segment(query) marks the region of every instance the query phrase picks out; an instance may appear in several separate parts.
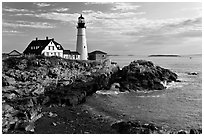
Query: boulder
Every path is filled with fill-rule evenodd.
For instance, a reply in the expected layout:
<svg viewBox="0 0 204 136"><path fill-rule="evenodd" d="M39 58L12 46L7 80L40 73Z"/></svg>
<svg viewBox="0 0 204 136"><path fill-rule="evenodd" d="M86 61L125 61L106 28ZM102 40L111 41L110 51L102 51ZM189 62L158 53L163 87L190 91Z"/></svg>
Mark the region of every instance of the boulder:
<svg viewBox="0 0 204 136"><path fill-rule="evenodd" d="M200 129L196 129L192 128L191 130L190 128L190 134L201 134L202 132L202 130Z"/></svg>
<svg viewBox="0 0 204 136"><path fill-rule="evenodd" d="M111 127L117 131L118 133L123 134L145 134L160 133L160 129L158 128L161 128L152 123L149 124L145 123L147 124L143 124L139 121L120 121L118 122L117 122L111 125Z"/></svg>
<svg viewBox="0 0 204 136"><path fill-rule="evenodd" d="M187 132L183 130L179 130L178 133L179 134L187 134Z"/></svg>
<svg viewBox="0 0 204 136"><path fill-rule="evenodd" d="M4 86L15 85L16 83L15 79L11 77L7 76L3 74L2 75L2 86Z"/></svg>
<svg viewBox="0 0 204 136"><path fill-rule="evenodd" d="M167 69L161 68L160 66L156 66L150 61L140 60L139 60L131 62L128 66L126 66L121 70L119 75L121 76L120 83L121 85L122 83L121 87L124 87L128 89L139 90L147 89L148 90L160 90L165 89L163 82L169 82L176 81L177 77L177 74L176 74L171 71Z"/></svg>
<svg viewBox="0 0 204 136"><path fill-rule="evenodd" d="M189 72L186 74L191 75L198 75L198 73L196 72Z"/></svg>

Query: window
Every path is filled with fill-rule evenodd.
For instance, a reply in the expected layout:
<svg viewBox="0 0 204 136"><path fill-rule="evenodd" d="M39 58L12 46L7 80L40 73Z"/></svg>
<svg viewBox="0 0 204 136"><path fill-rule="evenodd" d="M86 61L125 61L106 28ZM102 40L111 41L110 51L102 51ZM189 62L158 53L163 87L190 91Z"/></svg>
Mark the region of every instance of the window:
<svg viewBox="0 0 204 136"><path fill-rule="evenodd" d="M48 46L48 50L54 50L54 46Z"/></svg>
<svg viewBox="0 0 204 136"><path fill-rule="evenodd" d="M47 52L47 56L49 56L49 52Z"/></svg>
<svg viewBox="0 0 204 136"><path fill-rule="evenodd" d="M84 48L86 48L85 45Z"/></svg>

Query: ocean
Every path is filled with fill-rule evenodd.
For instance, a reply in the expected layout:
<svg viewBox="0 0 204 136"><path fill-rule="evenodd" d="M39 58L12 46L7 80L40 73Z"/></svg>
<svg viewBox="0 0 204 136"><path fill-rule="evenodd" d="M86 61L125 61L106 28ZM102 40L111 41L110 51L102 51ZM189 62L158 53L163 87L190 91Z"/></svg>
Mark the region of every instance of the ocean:
<svg viewBox="0 0 204 136"><path fill-rule="evenodd" d="M152 61L155 65L158 65L164 68L167 68L178 74L178 78L181 82L169 83L167 89L163 90L144 91L140 92L121 93L110 90L103 93L98 93L91 97L87 101L87 105L101 112L109 117L113 118L116 114L122 118L120 119L138 120L146 122L151 122L156 124L161 125L168 130L188 130L192 128L202 128L202 55L196 55L192 56L172 57L158 57L136 56L109 56L110 60L117 62L120 67L127 65L132 61L141 59L148 60ZM189 75L188 72L197 72L199 75ZM103 90L100 91L103 92Z"/></svg>

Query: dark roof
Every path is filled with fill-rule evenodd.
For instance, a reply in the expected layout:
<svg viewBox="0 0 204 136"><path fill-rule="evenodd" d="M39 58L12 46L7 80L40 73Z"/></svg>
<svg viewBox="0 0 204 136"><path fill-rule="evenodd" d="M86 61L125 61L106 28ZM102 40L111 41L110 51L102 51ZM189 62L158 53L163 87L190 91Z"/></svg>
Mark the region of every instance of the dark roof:
<svg viewBox="0 0 204 136"><path fill-rule="evenodd" d="M107 53L97 50L95 51L94 51L88 54L107 54Z"/></svg>
<svg viewBox="0 0 204 136"><path fill-rule="evenodd" d="M82 15L82 13L80 17L77 18L80 19L84 19L84 17Z"/></svg>
<svg viewBox="0 0 204 136"><path fill-rule="evenodd" d="M34 54L38 55L41 54L41 53L48 44L52 41L55 45L58 50L63 50L63 48L60 44L55 41L53 40L55 39L47 39L45 40L33 40L24 51L23 53L26 54ZM39 48L34 50L31 49L32 46L39 46ZM59 45L61 46L56 46Z"/></svg>
<svg viewBox="0 0 204 136"><path fill-rule="evenodd" d="M16 50L14 50L9 53L7 54L10 56L18 56L22 54Z"/></svg>
<svg viewBox="0 0 204 136"><path fill-rule="evenodd" d="M69 50L63 50L63 54L70 54L71 51Z"/></svg>
<svg viewBox="0 0 204 136"><path fill-rule="evenodd" d="M70 54L73 55L80 55L78 52L74 51L72 52L71 50Z"/></svg>

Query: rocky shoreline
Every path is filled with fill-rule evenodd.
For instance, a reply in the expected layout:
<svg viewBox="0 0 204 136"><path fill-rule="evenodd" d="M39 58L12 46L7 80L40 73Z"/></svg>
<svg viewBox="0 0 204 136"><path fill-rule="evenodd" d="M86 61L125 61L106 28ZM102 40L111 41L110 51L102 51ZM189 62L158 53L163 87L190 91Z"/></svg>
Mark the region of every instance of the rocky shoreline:
<svg viewBox="0 0 204 136"><path fill-rule="evenodd" d="M153 130L153 128L160 128L153 124L144 126L144 124L140 124L130 121L117 122L111 125L110 123L104 121L103 117L99 117L95 120L88 111L81 108L81 104L85 102L87 97L92 95L98 90L108 90L114 84L121 92L128 91L153 90L161 90L165 89L165 84L172 81L177 82L177 75L171 71L154 65L152 62L143 60L134 61L120 70L120 69L116 64L112 64L110 60L98 61L80 61L68 60L56 57L34 56L12 58L7 58L2 61L2 127L3 133L170 133L160 129ZM53 127L41 127L45 124L57 116L58 116L57 120L61 117L61 121L50 121L52 126L59 129L50 129ZM193 129L188 133L201 133L201 130ZM51 112L53 109L56 113L55 114ZM68 128L63 130L59 128ZM69 127L73 125L73 129ZM122 126L125 130L121 130ZM177 132L181 134L185 132ZM84 122L81 125L80 122ZM88 125L88 131L86 131Z"/></svg>

